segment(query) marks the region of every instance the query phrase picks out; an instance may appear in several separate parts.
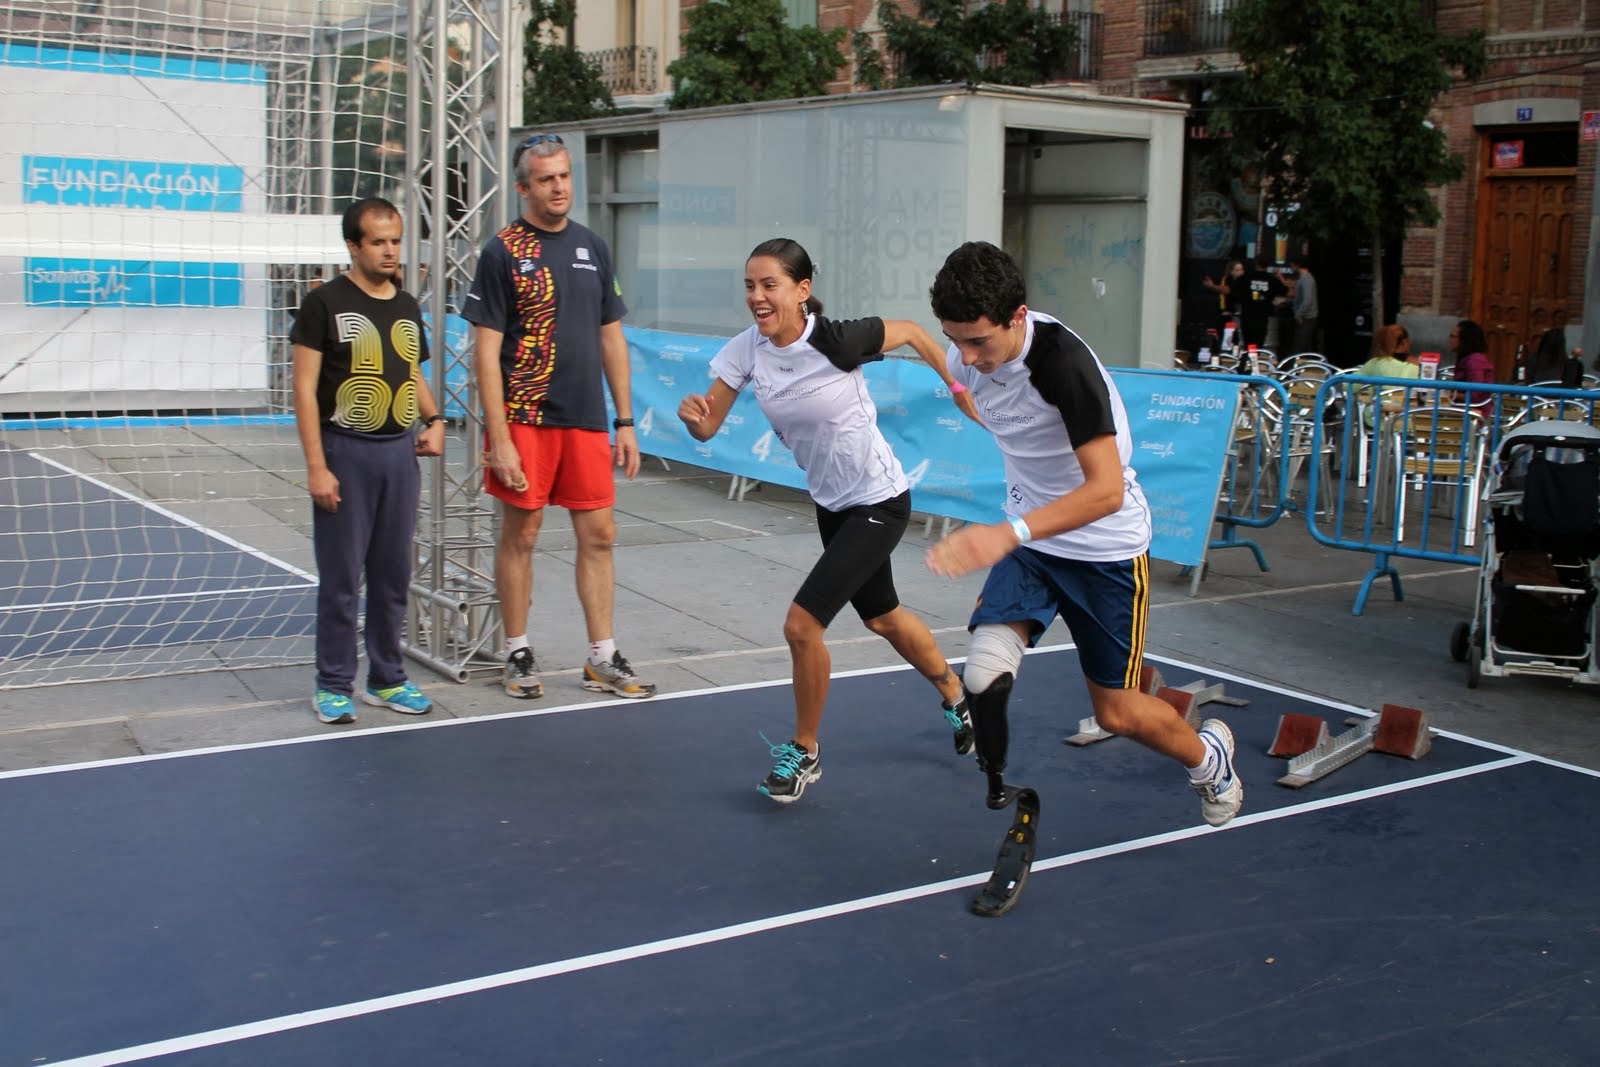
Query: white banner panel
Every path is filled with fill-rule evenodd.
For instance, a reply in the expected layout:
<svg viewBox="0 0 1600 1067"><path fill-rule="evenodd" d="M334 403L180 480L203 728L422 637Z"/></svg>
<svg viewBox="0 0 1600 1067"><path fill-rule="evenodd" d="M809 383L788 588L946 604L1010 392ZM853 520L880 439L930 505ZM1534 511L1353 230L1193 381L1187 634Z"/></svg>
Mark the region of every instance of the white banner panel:
<svg viewBox="0 0 1600 1067"><path fill-rule="evenodd" d="M0 94L7 102L0 125L0 396L73 393L115 407L115 393L264 390L267 386L267 290L265 265L237 255L239 220L266 213L266 73L260 66L195 58L0 44ZM218 241L208 241L207 217L219 220ZM181 230L163 224L175 216L191 223ZM145 228L130 221L147 214L154 224ZM182 241L153 239L158 234L182 234Z"/></svg>

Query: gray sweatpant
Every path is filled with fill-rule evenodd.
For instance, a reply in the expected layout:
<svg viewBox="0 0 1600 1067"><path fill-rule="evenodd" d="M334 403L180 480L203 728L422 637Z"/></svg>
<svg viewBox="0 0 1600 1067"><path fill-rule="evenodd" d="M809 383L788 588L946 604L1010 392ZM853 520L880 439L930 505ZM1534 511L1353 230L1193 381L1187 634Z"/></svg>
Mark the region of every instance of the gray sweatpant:
<svg viewBox="0 0 1600 1067"><path fill-rule="evenodd" d="M328 466L339 482L340 504L333 514L313 506L313 541L319 576L316 646L316 687L352 696L357 664L356 635L358 599L363 574L367 585L365 643L368 656L368 685L384 689L406 681L400 647L413 563L413 541L420 494L420 471L410 431L392 437L346 434L323 426L323 447Z"/></svg>

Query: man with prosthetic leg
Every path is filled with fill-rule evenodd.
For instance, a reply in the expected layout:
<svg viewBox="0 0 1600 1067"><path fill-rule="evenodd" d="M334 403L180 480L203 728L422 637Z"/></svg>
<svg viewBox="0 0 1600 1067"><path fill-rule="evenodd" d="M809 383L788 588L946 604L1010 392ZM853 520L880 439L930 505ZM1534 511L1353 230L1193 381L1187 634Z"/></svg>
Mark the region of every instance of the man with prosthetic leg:
<svg viewBox="0 0 1600 1067"><path fill-rule="evenodd" d="M928 550L927 565L936 573L952 577L991 568L968 626L972 634L963 678L980 767L987 773L987 805L1000 810L1017 801L1016 819L1002 845L993 877L972 906L981 915L1001 915L1016 903L1032 863L1039 806L1035 792L1004 783L1008 741L1007 705L1026 650L1061 616L1072 634L1096 720L1104 730L1130 738L1184 765L1208 825L1221 826L1232 819L1242 804L1243 788L1233 769L1234 738L1221 720L1207 720L1196 732L1173 707L1139 688L1149 596L1147 552L1151 536L1151 514L1130 463L1133 451L1125 410L1110 376L1088 345L1059 321L1026 307L1023 275L1005 251L984 242L970 242L950 254L931 288L932 307L951 343L946 360L953 379L972 392L982 422L994 435L1004 460L1007 489L1004 522L964 525Z"/></svg>

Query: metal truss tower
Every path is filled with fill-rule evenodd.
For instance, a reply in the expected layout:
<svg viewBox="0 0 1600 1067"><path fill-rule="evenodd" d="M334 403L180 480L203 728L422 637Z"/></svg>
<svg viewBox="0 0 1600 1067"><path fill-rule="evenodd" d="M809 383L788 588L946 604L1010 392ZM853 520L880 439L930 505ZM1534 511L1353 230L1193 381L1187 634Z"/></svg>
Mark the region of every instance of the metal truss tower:
<svg viewBox="0 0 1600 1067"><path fill-rule="evenodd" d="M510 125L521 118L520 91L512 82L521 37L515 26L520 5L516 0L412 0L410 6L407 114L407 199L415 222L407 236L408 284L419 296L429 320L431 384L443 410L457 418L461 433L453 434L444 461L432 464L417 533L417 557L409 613L408 655L451 677L465 682L472 671L498 667L501 626L493 584L494 514L481 491L480 456L482 435L469 332L453 332L443 326L469 288L481 246L499 227L505 211Z"/></svg>

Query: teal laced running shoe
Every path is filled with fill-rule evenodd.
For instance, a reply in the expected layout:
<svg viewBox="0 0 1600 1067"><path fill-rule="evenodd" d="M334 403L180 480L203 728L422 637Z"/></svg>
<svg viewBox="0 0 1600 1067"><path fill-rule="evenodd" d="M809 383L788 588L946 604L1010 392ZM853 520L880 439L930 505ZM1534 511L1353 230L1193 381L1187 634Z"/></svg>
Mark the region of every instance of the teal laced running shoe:
<svg viewBox="0 0 1600 1067"><path fill-rule="evenodd" d="M965 756L972 753L975 746L975 738L967 700L964 695L954 707L946 706L942 708L945 718L953 732L953 741L956 754Z"/></svg>
<svg viewBox="0 0 1600 1067"><path fill-rule="evenodd" d="M819 754L810 752L793 740L776 746L762 734L762 740L768 744L772 755L776 761L774 768L758 787L759 791L778 803L787 804L799 799L807 785L821 778Z"/></svg>

